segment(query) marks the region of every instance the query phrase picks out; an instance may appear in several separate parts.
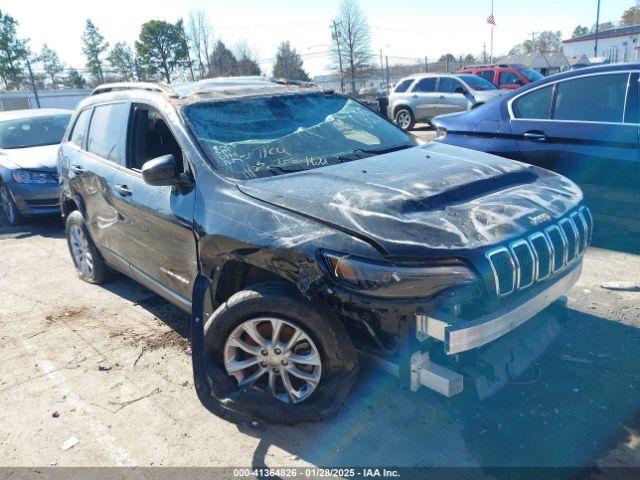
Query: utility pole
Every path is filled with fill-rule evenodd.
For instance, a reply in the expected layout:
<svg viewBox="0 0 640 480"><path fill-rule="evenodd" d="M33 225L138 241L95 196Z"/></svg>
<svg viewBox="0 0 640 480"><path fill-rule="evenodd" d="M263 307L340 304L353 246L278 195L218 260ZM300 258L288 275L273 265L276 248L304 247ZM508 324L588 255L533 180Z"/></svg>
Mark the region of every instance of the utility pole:
<svg viewBox="0 0 640 480"><path fill-rule="evenodd" d="M389 82L390 84L389 77L389 73L388 56L385 56L385 60L386 78L386 85L387 95L388 97L390 93L389 88Z"/></svg>
<svg viewBox="0 0 640 480"><path fill-rule="evenodd" d="M595 36L594 53L594 57L598 57L598 41L599 29L600 7L600 0L597 0L597 12L596 21Z"/></svg>
<svg viewBox="0 0 640 480"><path fill-rule="evenodd" d="M489 60L491 64L493 61L493 49L494 45L493 38L494 25L492 23L491 27L490 48L490 55ZM492 0L491 5L491 17L494 17L494 9L493 0Z"/></svg>
<svg viewBox="0 0 640 480"><path fill-rule="evenodd" d="M343 71L341 53L340 48L340 44L339 35L337 27L337 22L334 20L333 22L334 34L336 42L339 64L339 72L341 89L341 93L344 93L344 84Z"/></svg>
<svg viewBox="0 0 640 480"><path fill-rule="evenodd" d="M530 31L532 45L531 43L532 48L532 52L535 53L537 49L536 47L535 38L536 33L538 33L539 32L532 31L531 33Z"/></svg>
<svg viewBox="0 0 640 480"><path fill-rule="evenodd" d="M384 67L383 58L383 51L381 47L380 52L380 65L381 79L384 84L385 81Z"/></svg>
<svg viewBox="0 0 640 480"><path fill-rule="evenodd" d="M483 63L485 64L487 63L486 48L486 42L484 42L483 45Z"/></svg>
<svg viewBox="0 0 640 480"><path fill-rule="evenodd" d="M37 107L40 110L41 106L38 93L36 84L33 75L31 65L29 59L26 60L30 80L30 84L34 95Z"/></svg>
<svg viewBox="0 0 640 480"><path fill-rule="evenodd" d="M426 56L424 57L425 65L425 73L429 72L428 71L428 57Z"/></svg>

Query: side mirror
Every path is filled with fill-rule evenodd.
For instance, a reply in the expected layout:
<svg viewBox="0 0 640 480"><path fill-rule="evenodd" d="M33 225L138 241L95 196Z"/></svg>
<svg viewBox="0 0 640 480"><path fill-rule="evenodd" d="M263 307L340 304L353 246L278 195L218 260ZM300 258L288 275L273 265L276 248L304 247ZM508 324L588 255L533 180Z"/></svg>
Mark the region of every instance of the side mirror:
<svg viewBox="0 0 640 480"><path fill-rule="evenodd" d="M177 186L185 184L185 180L182 174L178 170L174 155L167 154L145 162L141 169L142 177L147 184L153 186Z"/></svg>

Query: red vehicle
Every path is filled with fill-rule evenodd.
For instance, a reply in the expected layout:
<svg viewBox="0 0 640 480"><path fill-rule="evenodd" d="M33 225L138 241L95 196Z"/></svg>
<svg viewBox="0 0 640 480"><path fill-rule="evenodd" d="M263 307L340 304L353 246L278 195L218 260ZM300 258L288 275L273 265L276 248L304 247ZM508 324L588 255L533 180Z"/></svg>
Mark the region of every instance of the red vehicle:
<svg viewBox="0 0 640 480"><path fill-rule="evenodd" d="M518 64L501 64L497 65L490 65L461 68L458 73L471 73L479 76L489 81L501 89L515 90L527 84L544 78L543 75L534 70Z"/></svg>

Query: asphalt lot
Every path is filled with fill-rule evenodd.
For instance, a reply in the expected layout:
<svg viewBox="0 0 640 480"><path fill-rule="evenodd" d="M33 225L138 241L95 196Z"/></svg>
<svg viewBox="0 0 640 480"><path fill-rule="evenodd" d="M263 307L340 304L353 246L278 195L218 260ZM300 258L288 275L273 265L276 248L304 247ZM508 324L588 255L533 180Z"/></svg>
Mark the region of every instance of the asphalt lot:
<svg viewBox="0 0 640 480"><path fill-rule="evenodd" d="M541 357L490 399L479 401L470 386L460 398L445 399L429 392L412 393L398 389L395 379L375 369L365 366L341 413L327 422L290 427L235 424L211 414L201 406L193 390L187 316L131 280L122 277L104 286L93 286L76 279L59 219L44 219L19 227L0 226L0 395L0 466L100 466L123 465L156 466L367 466L537 466L640 465L640 292L606 290L600 284L613 281L640 281L640 255L594 247L588 252L582 277L570 293L568 316L563 322L549 314L538 320L551 343ZM63 443L74 436L79 443L65 451Z"/></svg>

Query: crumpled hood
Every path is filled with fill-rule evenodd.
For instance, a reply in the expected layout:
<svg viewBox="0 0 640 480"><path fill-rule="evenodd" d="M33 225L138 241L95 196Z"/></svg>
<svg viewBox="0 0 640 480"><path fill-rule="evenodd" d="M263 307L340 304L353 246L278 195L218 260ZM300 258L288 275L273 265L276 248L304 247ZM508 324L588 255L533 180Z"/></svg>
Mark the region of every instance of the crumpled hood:
<svg viewBox="0 0 640 480"><path fill-rule="evenodd" d="M546 170L472 150L432 142L423 146L336 165L296 173L239 182L237 187L247 195L307 216L369 240L383 253L396 257L413 257L444 250L464 250L493 245L524 234L534 228L541 228L540 218L558 219L583 199L578 187L566 178Z"/></svg>
<svg viewBox="0 0 640 480"><path fill-rule="evenodd" d="M0 149L0 162L9 168L14 168L49 171L56 169L57 155L59 144L49 145L34 147L11 149Z"/></svg>

